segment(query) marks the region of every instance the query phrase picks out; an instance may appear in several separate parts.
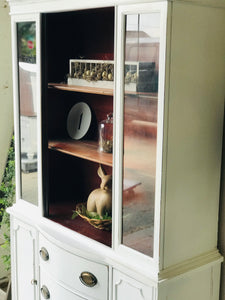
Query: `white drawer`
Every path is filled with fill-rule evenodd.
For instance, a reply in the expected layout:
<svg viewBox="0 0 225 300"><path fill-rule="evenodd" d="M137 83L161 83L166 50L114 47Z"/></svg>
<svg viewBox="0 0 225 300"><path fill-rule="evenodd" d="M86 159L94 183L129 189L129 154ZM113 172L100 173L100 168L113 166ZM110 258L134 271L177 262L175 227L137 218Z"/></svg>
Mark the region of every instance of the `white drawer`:
<svg viewBox="0 0 225 300"><path fill-rule="evenodd" d="M48 256L47 260L42 259L40 254L40 268L51 275L56 280L62 283L69 289L75 292L78 291L82 293L83 295L92 297L90 299L104 300L108 300L108 267L104 265L91 261L75 255L59 247L51 242L42 235L39 235L39 251L44 248L48 251ZM91 287L85 285L80 278L82 273L88 273L86 278L90 279L96 279L96 284L93 280L93 286ZM93 277L89 277L93 275Z"/></svg>
<svg viewBox="0 0 225 300"><path fill-rule="evenodd" d="M77 295L58 284L45 272L41 271L40 277L41 281L40 290L40 295L41 295L40 299L59 300L86 300L88 299Z"/></svg>

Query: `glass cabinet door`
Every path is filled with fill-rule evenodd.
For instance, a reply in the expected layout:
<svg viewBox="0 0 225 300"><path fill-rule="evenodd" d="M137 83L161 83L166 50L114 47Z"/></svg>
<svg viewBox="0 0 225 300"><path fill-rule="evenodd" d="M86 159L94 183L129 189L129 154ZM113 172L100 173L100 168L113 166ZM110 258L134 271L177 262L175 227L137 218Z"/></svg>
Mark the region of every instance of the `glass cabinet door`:
<svg viewBox="0 0 225 300"><path fill-rule="evenodd" d="M20 138L20 156L21 178L21 198L33 204L38 205L38 191L37 176L38 172L37 167L37 75L36 52L36 22L30 22L21 22L17 23L17 42L19 91L19 116Z"/></svg>
<svg viewBox="0 0 225 300"><path fill-rule="evenodd" d="M160 35L160 12L151 12L153 13L129 14L125 15L124 58L124 78L123 139L123 185L122 208L122 244L149 256L153 257L154 222L155 200L156 166L157 134L158 92L159 55Z"/></svg>

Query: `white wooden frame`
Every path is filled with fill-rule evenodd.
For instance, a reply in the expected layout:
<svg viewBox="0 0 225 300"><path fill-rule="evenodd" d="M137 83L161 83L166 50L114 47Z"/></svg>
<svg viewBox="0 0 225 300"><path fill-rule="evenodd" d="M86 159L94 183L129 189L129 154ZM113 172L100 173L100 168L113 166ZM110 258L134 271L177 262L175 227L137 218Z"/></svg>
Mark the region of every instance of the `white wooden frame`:
<svg viewBox="0 0 225 300"><path fill-rule="evenodd" d="M56 4L53 0L37 0L29 1L31 0L24 1L24 5L21 5L21 0L6 0L10 3L11 13L13 14L34 13L39 11L46 12L50 10L52 11L63 11L68 11L72 9L85 9L101 7L113 6L117 6L121 4L122 1L124 5L140 2L138 3L149 3L149 0L122 0L124 1L118 0L108 0L107 2L103 0L98 0L93 3L93 0L88 0L78 1L74 2L74 0L58 0ZM224 0L186 0L186 2L197 4L205 6L205 5L217 8L225 8ZM168 0L168 2L182 2L185 0ZM161 2L161 0L151 0L152 4L153 3Z"/></svg>
<svg viewBox="0 0 225 300"><path fill-rule="evenodd" d="M79 2L72 0L9 0L11 5L13 40L12 38L13 56L13 74L16 156L16 166L17 204L8 210L11 214L12 226L12 236L16 233L18 224L29 231L34 242L38 246L38 232L46 235L52 243L76 255L107 265L109 269L109 300L114 296L114 291L119 282L131 277L131 282L136 281L138 287L140 283L153 288L152 297L160 300L168 298L173 287L172 283L177 282L177 287L181 278L185 280L201 270L206 270L210 274L208 282L211 287L213 299L218 299L218 289L220 265L222 258L216 249L171 265L165 263L167 253L172 253L167 249L164 254L164 242L169 235L165 228L166 226L165 212L167 208L167 217L172 218L168 213L169 204L165 199L168 194L166 190L168 166L169 159L167 160L169 140L167 129L169 118L168 114L169 98L171 94L171 87L170 82L176 82L171 75L170 61L171 51L170 46L175 48L174 43L170 45L173 8L175 4L193 4L225 7L221 0L191 0L152 0L150 4L148 0L110 0L106 2L102 0L84 0ZM21 199L20 178L19 115L18 67L17 60L16 22L36 21L38 75L37 73L37 98L41 100L41 93L40 52L41 47L40 34L40 27L41 13L56 12L115 6L115 72L118 76L114 85L114 114L116 118L114 124L114 146L113 159L114 163L113 174L114 181L113 190L113 223L112 234L113 240L112 248L106 246L43 217L42 191L41 140L41 101L38 102L38 178L39 186L38 195L39 203L37 207ZM124 59L123 55L124 47L124 22L126 14L146 13L159 12L161 16L159 73L158 116L157 157L154 229L154 246L153 257L149 257L121 244L122 190L123 130L123 103L124 99L123 70ZM17 262L15 256L16 238L12 237L12 263L13 267L12 281L15 287L15 271ZM175 299L181 299L193 285L189 283ZM35 256L37 276L38 276L38 253L36 250ZM165 248L169 246L165 243Z"/></svg>
<svg viewBox="0 0 225 300"><path fill-rule="evenodd" d="M162 2L160 3L155 3L121 6L118 7L118 24L117 33L118 31L117 48L118 57L117 60L117 70L121 70L117 73L116 88L116 96L115 115L117 119L115 121L115 150L114 161L118 163L115 166L114 177L116 181L115 186L119 187L115 191L115 207L114 212L118 212L114 217L114 248L117 253L125 257L129 257L129 261L135 260L145 269L147 273L157 274L159 257L160 224L161 183L162 175L162 159L163 143L164 95L165 73L166 34L167 26L167 2ZM161 16L160 23L160 38L159 71L158 116L157 145L156 178L155 206L154 225L154 243L153 258L144 255L121 244L122 233L121 230L122 226L121 222L122 218L122 180L123 150L123 107L124 95L123 84L124 80L123 76L124 50L124 41L125 15L139 13L152 13L154 12L159 12Z"/></svg>
<svg viewBox="0 0 225 300"><path fill-rule="evenodd" d="M16 194L17 204L27 207L27 205L31 208L29 209L36 211L37 207L40 215L42 211L42 168L41 160L42 161L41 155L42 151L41 134L41 79L40 54L41 50L40 41L40 14L36 13L37 14L31 14L12 16L11 23L12 33L12 49L13 71L13 87L14 109L14 121L15 143L16 179ZM21 180L20 147L20 139L19 100L19 86L18 67L17 32L17 22L36 22L36 59L37 71L36 82L37 90L36 88L37 104L37 144L38 166L38 206L33 205L29 203L21 198Z"/></svg>

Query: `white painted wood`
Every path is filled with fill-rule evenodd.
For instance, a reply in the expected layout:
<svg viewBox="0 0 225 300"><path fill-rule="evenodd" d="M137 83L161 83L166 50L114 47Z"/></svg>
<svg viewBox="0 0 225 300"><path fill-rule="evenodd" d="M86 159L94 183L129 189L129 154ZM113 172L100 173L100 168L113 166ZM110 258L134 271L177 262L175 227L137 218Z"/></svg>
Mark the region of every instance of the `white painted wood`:
<svg viewBox="0 0 225 300"><path fill-rule="evenodd" d="M223 259L218 250L215 250L201 255L197 257L192 258L182 262L182 263L177 264L160 271L159 276L160 281L173 279L175 278L182 277L184 273L185 274L192 272L194 272L197 270L212 267L210 266L215 266L219 264L223 261Z"/></svg>
<svg viewBox="0 0 225 300"><path fill-rule="evenodd" d="M160 206L160 221L159 228L160 226L159 243L159 263L158 261L159 270L163 270L163 266L164 246L164 242L165 220L165 212L166 204L164 200L166 196L166 188L165 190L166 182L166 176L162 175L166 173L167 147L168 141L168 125L167 127L169 117L168 113L169 101L170 79L170 72L171 50L170 52L171 46L171 37L172 9L172 5L173 4L169 3L167 9L168 12L167 17L167 21L166 44L166 51L165 74L164 98L164 117L163 115L165 129L164 127L163 132L163 141L162 158L161 191L161 198L160 203L156 203L156 206Z"/></svg>
<svg viewBox="0 0 225 300"><path fill-rule="evenodd" d="M225 4L223 0L196 0L198 1L194 0L172 0L172 2L176 2L180 3L184 2L194 5L198 5L211 7L218 8L225 8Z"/></svg>
<svg viewBox="0 0 225 300"><path fill-rule="evenodd" d="M41 111L42 113L41 101L37 101L37 143L38 165L38 203L39 213L42 214L44 210L43 205L43 198L42 177L42 116ZM41 35L41 25L40 14L35 14L36 28L36 54L37 76L37 87L36 91L37 95L37 99L41 99L41 93L42 89L41 84Z"/></svg>
<svg viewBox="0 0 225 300"><path fill-rule="evenodd" d="M94 261L98 263L103 263L107 265L116 267L119 270L126 273L127 272L133 277L148 284L152 284L152 282L158 279L157 272L153 273L153 266L146 264L140 264L140 260L132 260L129 255L121 255L117 252L112 249L101 244L97 242L70 230L60 225L48 220L42 217L38 224L37 230L51 242L57 246L67 251L79 256L84 256L84 248L85 250L85 258ZM17 211L14 211L15 215L16 215Z"/></svg>
<svg viewBox="0 0 225 300"><path fill-rule="evenodd" d="M11 233L11 237L12 249L11 253L12 257L12 266L13 280L12 284L13 292L13 299L20 300L37 300L37 285L32 284L32 280L38 280L38 270L36 252L37 241L36 240L36 230L30 226L14 218L12 222Z"/></svg>
<svg viewBox="0 0 225 300"><path fill-rule="evenodd" d="M152 300L156 299L155 294L155 290L154 286L146 286L139 282L114 269L113 272L113 300L121 300L125 299L134 300Z"/></svg>
<svg viewBox="0 0 225 300"><path fill-rule="evenodd" d="M118 163L116 163L113 168L114 188L113 190L114 198L113 216L114 220L112 224L114 233L113 237L113 241L114 249L118 249L122 239L121 232L121 228L122 222L121 218L122 214L121 195L121 192L123 189L121 169L121 163L123 160L123 133L121 129L123 126L123 116L124 108L122 104L123 102L124 87L123 82L123 71L124 51L122 47L124 43L124 32L125 20L118 11L117 7L117 15L116 30L117 34L116 45L117 49L116 50L115 65L117 77L115 79L115 86L114 109L114 137L114 142L113 161Z"/></svg>
<svg viewBox="0 0 225 300"><path fill-rule="evenodd" d="M165 283L159 285L159 300L165 300L169 299L180 300L180 299L185 300L191 300L189 299L198 300L206 300L219 299L219 285L214 283L216 282L214 276L219 276L220 268L220 264L216 264L218 265L211 266L197 270L196 272L191 272L191 274L187 273L180 277L175 280L174 279L170 280Z"/></svg>
<svg viewBox="0 0 225 300"><path fill-rule="evenodd" d="M216 264L212 266L211 271L211 291L212 299L215 300L220 299L220 285L217 283L220 282L221 268L221 264ZM222 295L221 293L221 297L223 297Z"/></svg>
<svg viewBox="0 0 225 300"><path fill-rule="evenodd" d="M221 182L221 191L220 204L219 219L219 223L218 242L218 248L219 248L222 255L225 256L225 200L224 202L225 196L225 161L223 158L222 163L222 167ZM221 296L221 300L225 300L225 263L223 263L221 267L221 280L220 284L221 288L220 290ZM223 142L223 157L225 156L225 137L224 135Z"/></svg>
<svg viewBox="0 0 225 300"><path fill-rule="evenodd" d="M19 95L18 85L17 56L17 52L16 31L16 23L11 18L11 26L12 40L11 45L12 43L12 66L13 86L13 92L14 112L14 127L15 147L15 167L16 175L15 173L16 193L16 199L19 199L21 193L20 188L21 190L20 181L20 151L18 142L19 140L19 105L18 101Z"/></svg>
<svg viewBox="0 0 225 300"><path fill-rule="evenodd" d="M50 299L59 300L65 299L66 300L86 300L90 299L91 300L90 298L85 298L75 294L61 285L57 283L56 282L50 275L42 270L40 275L40 279L41 285L40 283L40 288L47 287L50 294ZM41 290L40 292L40 298L38 299L45 299L42 295Z"/></svg>
<svg viewBox="0 0 225 300"><path fill-rule="evenodd" d="M48 285L53 299L85 300L144 300L218 300L221 257L217 250L217 221L219 192L224 90L225 66L224 56L225 50L225 10L218 7L225 7L220 0L213 1L207 0L142 1L134 0L110 0L105 3L101 0L85 0L81 1L63 0L29 0L25 1L10 1L12 17L12 35L14 99L15 117L17 203L8 210L11 215L12 245L12 266L13 300L38 300L43 299L40 292L38 268L41 272L40 279L42 284ZM38 84L37 98L41 98L40 48L41 44L40 12L56 12L115 5L115 71L116 75L114 101L114 145L113 158L114 162L113 215L113 247L110 248L70 230L43 217L41 160L41 100L38 105L39 185L39 204L38 208L21 199L20 182L18 83L16 32L16 22L28 20L37 21L37 44ZM123 47L125 14L146 12L159 11L161 15L160 59L157 155L157 169L154 238L154 254L153 259L121 245L122 185L123 133L121 129L123 125ZM92 289L82 286L78 278L82 271L89 271L98 277L98 285ZM48 248L51 259L47 262L42 261L37 254L37 233L40 238L38 246ZM31 279L38 279L37 286L30 285Z"/></svg>
<svg viewBox="0 0 225 300"><path fill-rule="evenodd" d="M83 258L72 254L57 246L50 242L45 238L41 234L39 237L39 250L43 247L48 250L49 256L49 260L45 261L40 258L40 263L41 269L50 274L58 281L61 282L71 290L75 292L78 291L87 296L95 298L104 300L108 299L108 267ZM93 287L87 287L81 282L79 278L82 272L89 272L93 274L97 279L97 284Z"/></svg>
<svg viewBox="0 0 225 300"><path fill-rule="evenodd" d="M113 141L114 139L113 146L113 164L112 174L113 178L112 195L112 199L116 199L122 186L122 181L118 187L116 187L116 180L115 182L116 175L118 171L118 163L116 164L117 154L116 154L118 150L119 144L115 138L116 134L119 130L118 126L119 126L118 122L114 121L113 124ZM118 243L118 239L120 239L118 226L116 224L120 223L119 222L117 213L117 209L120 209L117 205L118 202L114 201L112 201L112 219L115 220L112 224L112 248L114 249L117 247ZM118 74L118 68L117 61L118 53L117 55L118 33L117 29L118 23L118 7L114 7L114 15L115 13L114 20L115 20L114 27L114 74ZM117 82L115 78L114 79L114 83L113 110L113 114L114 118L116 117L118 112L117 109L117 103L116 99L118 99L118 93L120 93L120 89L117 88Z"/></svg>
<svg viewBox="0 0 225 300"><path fill-rule="evenodd" d="M46 219L42 218L38 223L38 231L48 240L52 243L61 248L76 255L83 257L84 255L84 248L85 250L85 258L96 262L101 264L103 263L106 265L115 267L122 272L128 272L130 276L134 277L140 281L145 282L145 284L153 284L153 282L157 280L158 277L156 269L155 271L152 266L148 264L140 264L140 260L132 260L129 255L121 255L117 252L112 249L101 244L97 242L70 230L60 225ZM154 274L153 270L156 272Z"/></svg>
<svg viewBox="0 0 225 300"><path fill-rule="evenodd" d="M90 0L86 0L81 2L76 2L76 3L72 0L63 1L61 0L51 0L47 1L43 0L42 2L38 1L29 1L27 3L25 1L21 7L21 1L20 3L16 2L14 6L13 3L10 7L10 10L11 14L20 14L25 12L29 14L31 13L38 12L59 12L73 10L85 9L101 7L107 7L112 6L132 4L139 3L147 3L150 1L148 0L137 0L139 1L133 0L110 0L106 2L103 0L97 0L94 2ZM161 0L151 0L152 3L157 2L161 2Z"/></svg>
<svg viewBox="0 0 225 300"><path fill-rule="evenodd" d="M115 161L119 162L115 166L115 178L116 180L115 185L117 188L115 192L115 210L117 213L115 224L116 228L115 231L116 233L115 238L119 237L115 242L115 249L120 253L125 256L129 255L130 260L138 260L139 254L134 251L123 246L121 246L122 232L122 192L121 183L123 179L123 172L122 168L123 164L123 117L124 95L123 86L124 78L124 58L123 56L125 28L125 16L130 14L139 13L147 13L160 12L160 42L159 65L159 92L158 96L157 137L156 185L155 198L154 249L154 254L153 259L142 255L140 263L151 264L151 271L153 267L154 272L158 267L157 265L159 257L159 246L160 224L160 213L161 185L162 161L163 133L164 101L165 66L166 35L167 17L167 2L162 2L160 3L154 3L123 6L119 6L118 11L118 26L117 30L118 34L117 63L118 74L116 84L117 95L116 96L116 111L115 115L117 127L115 129L115 147L117 155L115 157Z"/></svg>
<svg viewBox="0 0 225 300"><path fill-rule="evenodd" d="M50 11L62 11L74 9L82 9L94 7L114 6L119 5L124 5L138 3L148 3L150 0L108 0L107 3L103 0L95 0L94 3L90 0L85 0L81 2L76 2L75 4L73 0L65 0L67 1L59 0L22 0L24 1L15 0L17 1L9 0L11 12L13 14L20 14L24 12L31 13L43 11L45 12ZM213 7L221 8L225 8L225 4L223 0L167 0L167 2L184 2L196 5L208 6ZM151 0L152 3L156 2L160 2L162 0ZM20 5L23 1L22 6Z"/></svg>
<svg viewBox="0 0 225 300"><path fill-rule="evenodd" d="M18 74L19 74L17 58L18 55L17 50L17 22L36 22L36 63L37 67L36 86L36 96L39 100L41 96L41 86L40 57L40 15L36 14L26 15L22 14L22 15L13 16L11 19L12 41L12 49L13 71L13 84L14 106L14 124L15 144L15 148L16 186L16 198L21 200L21 193L22 195L21 186L21 180L20 147L20 130L19 103L19 89L18 91L19 81ZM42 149L41 136L41 102L37 101L37 142L38 150L37 148L38 162L38 204L39 212L42 212L42 183L41 185L42 177L42 172L41 153Z"/></svg>
<svg viewBox="0 0 225 300"><path fill-rule="evenodd" d="M172 12L173 16L172 23L170 72L168 114L168 122L165 129L168 135L166 163L165 178L165 204L165 230L163 234L164 244L164 268L211 250L217 246L218 206L220 183L220 172L223 122L225 63L224 57L225 49L224 31L225 25L225 10L212 9L205 7L193 6L182 3L174 3Z"/></svg>

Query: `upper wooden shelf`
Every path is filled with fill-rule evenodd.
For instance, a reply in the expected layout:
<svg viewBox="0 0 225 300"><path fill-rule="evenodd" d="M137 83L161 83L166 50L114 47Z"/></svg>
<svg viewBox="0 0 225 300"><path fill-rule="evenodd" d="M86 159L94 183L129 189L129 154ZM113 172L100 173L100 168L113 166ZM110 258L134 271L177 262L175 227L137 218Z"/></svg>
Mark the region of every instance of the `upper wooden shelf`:
<svg viewBox="0 0 225 300"><path fill-rule="evenodd" d="M113 89L105 88L94 87L80 86L70 85L63 83L49 83L48 86L49 88L61 90L77 92L95 94L104 95L113 96ZM139 92L131 91L127 91L126 89L125 93L125 97L126 95L135 96L144 97L144 98L157 101L158 99L158 94L156 93Z"/></svg>
<svg viewBox="0 0 225 300"><path fill-rule="evenodd" d="M71 140L67 139L69 140L50 140L48 144L48 148L57 151L74 156L85 159L91 161L103 164L108 166L112 166L112 154L110 153L99 152L98 149L98 143L94 141L83 141Z"/></svg>
<svg viewBox="0 0 225 300"><path fill-rule="evenodd" d="M50 88L57 89L61 90L78 92L85 93L98 94L103 95L107 95L112 96L113 94L113 89L103 88L91 87L81 86L77 86L65 84L57 83L49 83L48 86Z"/></svg>

